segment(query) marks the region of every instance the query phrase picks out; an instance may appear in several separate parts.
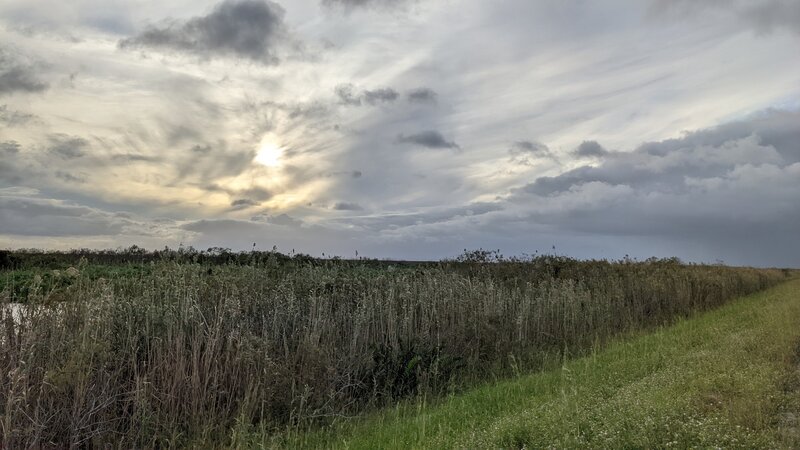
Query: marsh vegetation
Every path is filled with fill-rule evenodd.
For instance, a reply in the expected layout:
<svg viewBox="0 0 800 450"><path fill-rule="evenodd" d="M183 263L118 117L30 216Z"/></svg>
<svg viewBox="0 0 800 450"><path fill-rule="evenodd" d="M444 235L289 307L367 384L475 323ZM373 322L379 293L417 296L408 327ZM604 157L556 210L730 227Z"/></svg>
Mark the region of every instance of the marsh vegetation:
<svg viewBox="0 0 800 450"><path fill-rule="evenodd" d="M0 309L0 429L3 447L100 445L109 442L121 447L160 447L198 445L229 445L244 435L268 435L324 426L413 397L439 398L482 382L528 373L597 348L615 336L665 324L787 280L790 271L683 264L676 260L580 261L554 255L510 260L488 252L470 252L456 260L433 263L325 260L274 252L232 253L223 250L146 252L136 249L114 255L14 253L0 276L1 301L26 305L14 313L8 308Z"/></svg>

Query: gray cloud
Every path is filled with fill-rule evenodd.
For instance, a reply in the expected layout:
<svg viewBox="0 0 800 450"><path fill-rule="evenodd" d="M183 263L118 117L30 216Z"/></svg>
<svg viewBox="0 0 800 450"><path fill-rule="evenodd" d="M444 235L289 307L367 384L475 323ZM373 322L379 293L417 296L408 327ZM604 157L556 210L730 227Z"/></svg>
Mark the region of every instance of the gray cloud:
<svg viewBox="0 0 800 450"><path fill-rule="evenodd" d="M770 32L778 28L787 28L792 30L797 33L800 33L800 2L793 0L775 0L764 2L760 4L753 5L743 11L743 17L754 25L757 31L762 32Z"/></svg>
<svg viewBox="0 0 800 450"><path fill-rule="evenodd" d="M409 135L400 134L395 141L398 143L405 143L435 149L460 149L460 146L456 143L452 141L448 141L440 132L433 130L429 130Z"/></svg>
<svg viewBox="0 0 800 450"><path fill-rule="evenodd" d="M521 140L513 143L509 149L510 159L511 163L527 166L533 166L536 160L545 159L555 159L555 158L547 146L539 142L526 140Z"/></svg>
<svg viewBox="0 0 800 450"><path fill-rule="evenodd" d="M664 156L687 148L706 147L716 148L727 142L753 137L761 145L773 148L788 163L800 162L800 148L797 144L800 139L800 127L796 126L800 118L800 112L771 109L755 115L745 120L731 122L714 127L691 132L680 138L645 143L637 148L637 153L644 153L655 156Z"/></svg>
<svg viewBox="0 0 800 450"><path fill-rule="evenodd" d="M292 218L265 216L255 216L255 220L207 219L194 221L183 224L180 228L195 234L191 240L192 244L200 248L215 246L222 242L233 248L251 248L254 242L258 243L258 248L270 248L274 245L278 246L279 250L286 251L293 249L303 252L318 255L323 252L331 254L333 250L352 249L353 244L350 240L354 235L346 235L331 229L312 226L299 226ZM302 239L297 239L299 229L302 228ZM347 254L353 254L349 250Z"/></svg>
<svg viewBox="0 0 800 450"><path fill-rule="evenodd" d="M346 176L355 179L361 178L364 174L359 170L354 170L352 171L338 171L330 172L327 176L335 177L338 176Z"/></svg>
<svg viewBox="0 0 800 450"><path fill-rule="evenodd" d="M297 103L285 106L284 110L288 112L288 119L296 119L300 118L305 120L314 119L325 119L330 114L330 110L328 106L320 102L313 102L309 103Z"/></svg>
<svg viewBox="0 0 800 450"><path fill-rule="evenodd" d="M183 124L177 125L169 126L166 134L166 141L168 145L173 146L181 143L201 140L203 136L201 131L195 127ZM201 145L197 144L192 147L193 151L200 153L207 152L211 147L207 145Z"/></svg>
<svg viewBox="0 0 800 450"><path fill-rule="evenodd" d="M363 207L356 203L348 202L338 202L333 205L332 209L339 211L358 211L363 210Z"/></svg>
<svg viewBox="0 0 800 450"><path fill-rule="evenodd" d="M334 88L334 92L337 96L341 104L353 106L360 106L364 103L371 105L382 103L392 103L399 97L399 93L395 90L391 88L380 88L372 90L365 90L359 91L353 84L348 83L338 85Z"/></svg>
<svg viewBox="0 0 800 450"><path fill-rule="evenodd" d="M547 146L541 143L533 141L521 140L513 143L511 148L509 151L513 154L535 154L533 155L545 154L549 152L549 150Z"/></svg>
<svg viewBox="0 0 800 450"><path fill-rule="evenodd" d="M254 199L258 201L264 201L269 199L273 197L273 193L266 189L258 187L251 187L253 188L246 189L239 191L239 195L244 195L250 198Z"/></svg>
<svg viewBox="0 0 800 450"><path fill-rule="evenodd" d="M212 183L198 186L205 190L213 192L223 192L236 199L230 204L234 208L241 209L252 206L256 206L265 201L273 197L273 193L266 189L257 186L245 189L233 189L220 186Z"/></svg>
<svg viewBox="0 0 800 450"><path fill-rule="evenodd" d="M16 92L40 92L45 90L49 87L47 83L40 80L36 69L33 65L22 60L5 49L0 48L0 95L8 94Z"/></svg>
<svg viewBox="0 0 800 450"><path fill-rule="evenodd" d="M264 215L258 215L251 218L252 221L257 222L262 222L277 225L288 227L299 227L303 225L302 221L294 218L284 213L276 216L266 214Z"/></svg>
<svg viewBox="0 0 800 450"><path fill-rule="evenodd" d="M231 203L231 207L236 210L240 209L244 209L255 206L259 205L259 202L255 201L251 199L244 198L242 199L236 199Z"/></svg>
<svg viewBox="0 0 800 450"><path fill-rule="evenodd" d="M766 164L784 164L785 160L775 147L762 144L757 136L727 139L722 133L716 136L722 140L707 144L692 143L694 136L690 135L685 138L643 144L632 152L609 153L603 163L597 166L583 166L573 169L554 177L542 177L524 187L525 191L542 195L550 195L567 191L588 183L601 183L613 186L628 186L636 189L682 191L687 189L686 179L705 179L725 176L738 165L745 164L761 165ZM654 153L661 146L667 147Z"/></svg>
<svg viewBox="0 0 800 450"><path fill-rule="evenodd" d="M78 173L74 174L66 171L60 170L55 171L55 176L60 179L69 183L76 183L81 184L87 182L87 174L83 173Z"/></svg>
<svg viewBox="0 0 800 450"><path fill-rule="evenodd" d="M32 121L37 117L31 114L9 109L7 105L0 105L0 122L8 126L18 126L26 124Z"/></svg>
<svg viewBox="0 0 800 450"><path fill-rule="evenodd" d="M76 248L87 242L93 242L97 245L109 248L113 246L136 243L148 246L159 246L167 242L176 242L176 227L174 221L167 219L156 219L146 220L135 214L122 211L109 211L83 204L73 200L47 198L36 189L14 187L0 189L0 236L11 239L17 247L32 246L39 248L50 246L57 246L61 248Z"/></svg>
<svg viewBox="0 0 800 450"><path fill-rule="evenodd" d="M393 89L389 88L379 88L381 89L369 90L365 90L363 93L363 97L365 101L369 104L373 105L377 103L386 102L393 102L399 97L399 93Z"/></svg>
<svg viewBox="0 0 800 450"><path fill-rule="evenodd" d="M375 232L379 232L384 230L423 225L440 224L451 222L467 217L475 217L503 210L503 205L498 202L494 203L480 202L457 207L427 208L417 212L386 214L346 220L348 222Z"/></svg>
<svg viewBox="0 0 800 450"><path fill-rule="evenodd" d="M654 0L651 6L651 12L657 15L663 15L682 18L697 15L705 10L735 16L738 21L747 25L757 33L762 34L769 33L782 28L790 30L796 33L800 33L800 2L792 0L715 0L711 1L677 0Z"/></svg>
<svg viewBox="0 0 800 450"><path fill-rule="evenodd" d="M19 149L22 148L18 142L11 140L13 141L8 141L0 142L0 152L4 153L8 156L9 155L13 155L19 153Z"/></svg>
<svg viewBox="0 0 800 450"><path fill-rule="evenodd" d="M84 138L62 134L56 134L49 137L50 145L49 143L48 149L51 154L67 159L71 159L80 158L86 155L86 152L89 146L89 142Z"/></svg>
<svg viewBox="0 0 800 450"><path fill-rule="evenodd" d="M213 220L205 219L184 223L180 228L184 230L202 233L229 232L234 230L238 232L242 232L263 231L262 227L258 223L238 220L228 219ZM252 238L247 240L252 242Z"/></svg>
<svg viewBox="0 0 800 450"><path fill-rule="evenodd" d="M608 154L600 165L579 167L554 177L541 177L516 192L510 202L528 211L530 221L564 230L597 235L650 236L671 240L675 246L690 254L692 245L702 245L705 253L736 261L779 261L782 265L800 264L796 256L800 248L793 236L800 223L800 209L796 205L800 192L800 157L796 143L800 137L800 112L769 111L748 119L690 133L680 138L642 144L633 151ZM767 258L759 259L758 254L770 254Z"/></svg>
<svg viewBox="0 0 800 450"><path fill-rule="evenodd" d="M256 149L243 146L232 147L227 142L221 140L211 144L207 143L199 144L190 147L189 152L181 158L171 160L176 163L177 177L174 184L188 180L202 180L207 184L221 177L236 175L241 173L251 166L256 153Z"/></svg>
<svg viewBox="0 0 800 450"><path fill-rule="evenodd" d="M140 34L119 42L120 48L149 48L174 50L199 55L204 57L231 56L244 58L268 64L275 64L279 62L279 48L286 44L289 39L289 33L284 22L285 11L280 5L268 0L226 0L219 4L206 16L192 18L184 22L176 22L164 27L150 27Z"/></svg>
<svg viewBox="0 0 800 450"><path fill-rule="evenodd" d="M163 158L156 156L152 156L130 153L125 153L123 154L116 154L110 157L112 160L118 162L148 162L153 163L158 162L162 162Z"/></svg>
<svg viewBox="0 0 800 450"><path fill-rule="evenodd" d="M342 7L347 9L371 7L384 8L396 8L408 3L414 2L419 0L321 0L321 4L331 7Z"/></svg>
<svg viewBox="0 0 800 450"><path fill-rule="evenodd" d="M601 158L606 156L611 153L603 147L596 141L584 141L575 149L574 154L579 157L590 157Z"/></svg>
<svg viewBox="0 0 800 450"><path fill-rule="evenodd" d="M335 94L339 97L340 103L348 105L359 106L361 105L361 101L360 94L356 90L355 86L351 84L347 83L348 84L341 84L336 86L334 90Z"/></svg>
<svg viewBox="0 0 800 450"><path fill-rule="evenodd" d="M429 88L419 88L411 90L407 94L407 98L409 102L414 103L424 103L433 104L437 103L437 99L438 95L435 91Z"/></svg>
<svg viewBox="0 0 800 450"><path fill-rule="evenodd" d="M115 219L110 215L94 209L82 206L54 200L4 195L0 194L0 233L29 236L77 236L110 235L121 234L125 221Z"/></svg>

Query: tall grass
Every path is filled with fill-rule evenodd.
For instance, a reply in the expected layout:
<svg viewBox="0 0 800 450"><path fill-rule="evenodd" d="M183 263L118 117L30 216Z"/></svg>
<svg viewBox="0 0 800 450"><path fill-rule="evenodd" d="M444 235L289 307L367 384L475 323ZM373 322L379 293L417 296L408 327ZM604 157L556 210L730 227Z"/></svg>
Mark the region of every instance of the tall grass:
<svg viewBox="0 0 800 450"><path fill-rule="evenodd" d="M786 278L786 271L712 266L685 266L672 261L625 262L577 261L561 258L539 258L525 262L459 262L403 267L350 264L313 264L207 265L154 261L149 269L124 277L97 280L81 275L55 291L34 285L28 290L27 306L17 313L0 307L0 431L3 447L99 445L110 442L123 447L224 444L238 432L256 427L275 430L351 415L415 394L440 394L483 379L535 369L550 357L580 352L626 330L647 327L723 304L727 300L768 287Z"/></svg>

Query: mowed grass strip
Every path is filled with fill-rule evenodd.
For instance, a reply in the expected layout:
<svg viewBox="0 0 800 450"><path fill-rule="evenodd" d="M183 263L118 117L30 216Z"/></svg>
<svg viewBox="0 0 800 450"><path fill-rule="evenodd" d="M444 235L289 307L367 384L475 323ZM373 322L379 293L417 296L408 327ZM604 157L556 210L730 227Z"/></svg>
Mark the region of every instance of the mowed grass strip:
<svg viewBox="0 0 800 450"><path fill-rule="evenodd" d="M264 436L240 435L236 445L363 449L400 448L799 448L797 420L800 404L797 351L800 338L800 280L795 280L735 301L719 309L647 334L619 341L587 357L567 362L561 368L492 384L429 405L408 403L359 420L349 421L312 433L293 433L277 442Z"/></svg>

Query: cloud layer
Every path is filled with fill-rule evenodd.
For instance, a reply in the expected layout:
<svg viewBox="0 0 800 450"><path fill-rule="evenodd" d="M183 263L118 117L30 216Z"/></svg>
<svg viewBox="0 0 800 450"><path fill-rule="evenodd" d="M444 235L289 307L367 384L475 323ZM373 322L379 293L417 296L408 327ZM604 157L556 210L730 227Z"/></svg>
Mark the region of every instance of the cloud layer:
<svg viewBox="0 0 800 450"><path fill-rule="evenodd" d="M105 2L98 0L6 0L0 8L0 247L39 246L197 245L251 248L253 244L314 253L423 259L453 256L468 247L501 248L508 254L554 251L581 257L678 256L688 260L767 265L800 265L794 231L798 226L800 77L798 7L786 0L605 2L456 1L230 0Z"/></svg>

